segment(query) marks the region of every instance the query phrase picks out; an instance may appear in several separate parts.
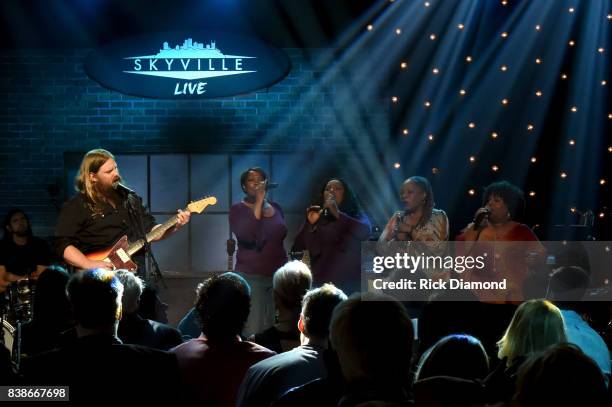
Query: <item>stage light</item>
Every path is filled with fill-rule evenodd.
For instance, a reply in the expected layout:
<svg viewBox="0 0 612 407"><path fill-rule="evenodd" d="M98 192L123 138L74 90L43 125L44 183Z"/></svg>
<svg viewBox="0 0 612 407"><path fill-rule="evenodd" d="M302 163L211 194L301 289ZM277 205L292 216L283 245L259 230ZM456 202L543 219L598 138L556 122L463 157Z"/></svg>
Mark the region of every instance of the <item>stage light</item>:
<svg viewBox="0 0 612 407"><path fill-rule="evenodd" d="M373 30L373 26L374 25L370 24L367 26L367 30L369 31Z"/></svg>
<svg viewBox="0 0 612 407"><path fill-rule="evenodd" d="M535 93L535 94L537 97L541 97L542 96L542 92L539 90L538 89Z"/></svg>
<svg viewBox="0 0 612 407"><path fill-rule="evenodd" d="M536 194L536 192L534 191L530 191L529 194L530 197L534 197Z"/></svg>
<svg viewBox="0 0 612 407"><path fill-rule="evenodd" d="M542 62L543 61L539 58L536 58L535 61L536 64L541 64Z"/></svg>
<svg viewBox="0 0 612 407"><path fill-rule="evenodd" d="M431 141L435 140L434 139L434 135L433 134L429 134L428 136L428 140Z"/></svg>
<svg viewBox="0 0 612 407"><path fill-rule="evenodd" d="M432 168L432 173L436 175L440 172L439 168L435 167Z"/></svg>
<svg viewBox="0 0 612 407"><path fill-rule="evenodd" d="M430 34L429 38L433 41L437 38L435 34Z"/></svg>
<svg viewBox="0 0 612 407"><path fill-rule="evenodd" d="M605 180L607 179L600 179L599 183L601 184L599 185L605 185L607 181Z"/></svg>
<svg viewBox="0 0 612 407"><path fill-rule="evenodd" d="M568 10L569 13L574 13L575 11L576 10L572 7L571 6Z"/></svg>
<svg viewBox="0 0 612 407"><path fill-rule="evenodd" d="M570 210L571 213L576 213L577 209L575 207L571 207Z"/></svg>
<svg viewBox="0 0 612 407"><path fill-rule="evenodd" d="M397 162L393 164L393 166L395 169L399 169L401 167L400 163Z"/></svg>
<svg viewBox="0 0 612 407"><path fill-rule="evenodd" d="M473 189L469 189L468 192L468 194L473 196L474 194L475 196L475 190Z"/></svg>
<svg viewBox="0 0 612 407"><path fill-rule="evenodd" d="M461 24L461 23L457 25L457 27L459 30L463 30L465 26L463 25L465 24Z"/></svg>
<svg viewBox="0 0 612 407"><path fill-rule="evenodd" d="M599 214L599 218L604 218L605 217L605 213L604 212L600 212Z"/></svg>
<svg viewBox="0 0 612 407"><path fill-rule="evenodd" d="M507 71L508 67L506 65L502 65L500 69L500 70L504 72Z"/></svg>
<svg viewBox="0 0 612 407"><path fill-rule="evenodd" d="M574 146L576 143L574 139L570 139L568 142L570 146Z"/></svg>
<svg viewBox="0 0 612 407"><path fill-rule="evenodd" d="M600 53L604 53L604 49L605 48L601 47L599 48L598 49L599 54Z"/></svg>
<svg viewBox="0 0 612 407"><path fill-rule="evenodd" d="M402 68L400 69L404 69L406 68L408 64L405 62L401 62L400 67Z"/></svg>
<svg viewBox="0 0 612 407"><path fill-rule="evenodd" d="M532 124L528 124L527 127L527 131L533 131L534 129L534 125Z"/></svg>
<svg viewBox="0 0 612 407"><path fill-rule="evenodd" d="M507 105L509 103L508 99L504 98L504 100L503 98L501 102L503 105Z"/></svg>
<svg viewBox="0 0 612 407"><path fill-rule="evenodd" d="M608 14L607 17L608 20L612 20L612 14Z"/></svg>
<svg viewBox="0 0 612 407"><path fill-rule="evenodd" d="M508 33L506 32L502 32L501 35L502 38L506 38L508 37Z"/></svg>
<svg viewBox="0 0 612 407"><path fill-rule="evenodd" d="M398 98L397 96L393 96L392 95L391 100L393 103L397 103L398 102Z"/></svg>
<svg viewBox="0 0 612 407"><path fill-rule="evenodd" d="M476 157L474 156L470 156L469 159L470 162L472 163L476 161Z"/></svg>
<svg viewBox="0 0 612 407"><path fill-rule="evenodd" d="M536 163L537 162L537 158L534 156L535 157L531 157L531 161L532 163Z"/></svg>
<svg viewBox="0 0 612 407"><path fill-rule="evenodd" d="M612 146L609 146L608 148L608 152L612 153Z"/></svg>
<svg viewBox="0 0 612 407"><path fill-rule="evenodd" d="M466 95L466 91L465 89L461 89L459 92L459 94L463 96Z"/></svg>
<svg viewBox="0 0 612 407"><path fill-rule="evenodd" d="M424 104L425 107L428 108L432 105L431 104L429 101L425 101Z"/></svg>
<svg viewBox="0 0 612 407"><path fill-rule="evenodd" d="M470 56L466 56L465 60L469 63L472 62L472 57Z"/></svg>
<svg viewBox="0 0 612 407"><path fill-rule="evenodd" d="M396 35L400 35L402 31L400 30L402 29L398 28L395 30Z"/></svg>
<svg viewBox="0 0 612 407"><path fill-rule="evenodd" d="M491 168L493 172L495 172L499 171L500 167L499 169L499 166L495 165L494 164Z"/></svg>
<svg viewBox="0 0 612 407"><path fill-rule="evenodd" d="M437 68L433 68L432 71L433 74L436 75L439 73L439 69Z"/></svg>
<svg viewBox="0 0 612 407"><path fill-rule="evenodd" d="M409 135L409 130L410 129L404 128L402 132L403 135L405 136Z"/></svg>
<svg viewBox="0 0 612 407"><path fill-rule="evenodd" d="M568 75L564 73L561 74L561 79L564 80L566 80L568 77Z"/></svg>
<svg viewBox="0 0 612 407"><path fill-rule="evenodd" d="M474 129L476 126L474 122L469 122L468 125L469 128Z"/></svg>
<svg viewBox="0 0 612 407"><path fill-rule="evenodd" d="M602 80L601 83L602 86L606 86L607 85L607 81L606 80Z"/></svg>
<svg viewBox="0 0 612 407"><path fill-rule="evenodd" d="M535 30L538 31L542 30L541 29L541 27L539 24L535 26Z"/></svg>
<svg viewBox="0 0 612 407"><path fill-rule="evenodd" d="M573 47L575 45L575 41L574 40L570 40L568 43L568 45Z"/></svg>
<svg viewBox="0 0 612 407"><path fill-rule="evenodd" d="M563 179L567 178L567 173L565 172L561 172L560 175L561 178Z"/></svg>
<svg viewBox="0 0 612 407"><path fill-rule="evenodd" d="M426 7L430 7L430 2L425 2L424 5Z"/></svg>
<svg viewBox="0 0 612 407"><path fill-rule="evenodd" d="M575 112L579 111L578 110L577 106L572 106L570 109L571 111L575 113Z"/></svg>
<svg viewBox="0 0 612 407"><path fill-rule="evenodd" d="M491 138L493 139L497 139L499 136L497 132L492 132L491 134Z"/></svg>
<svg viewBox="0 0 612 407"><path fill-rule="evenodd" d="M612 113L609 113L608 115L608 119L612 119Z"/></svg>
<svg viewBox="0 0 612 407"><path fill-rule="evenodd" d="M508 4L508 1L506 0L502 0L501 3L504 7L505 6Z"/></svg>

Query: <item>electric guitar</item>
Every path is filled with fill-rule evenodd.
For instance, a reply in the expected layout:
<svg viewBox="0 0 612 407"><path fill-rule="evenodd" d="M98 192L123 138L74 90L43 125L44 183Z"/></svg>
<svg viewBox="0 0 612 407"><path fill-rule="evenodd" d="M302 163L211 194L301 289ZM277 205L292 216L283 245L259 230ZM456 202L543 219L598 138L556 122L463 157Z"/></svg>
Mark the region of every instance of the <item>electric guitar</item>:
<svg viewBox="0 0 612 407"><path fill-rule="evenodd" d="M136 263L130 257L141 250L145 245L144 238L129 244L127 236L123 236L110 248L87 254L86 257L91 260L99 260L109 262L113 265L115 269L126 269L132 272L136 271L137 267ZM164 235L166 231L175 226L178 221L178 214L174 216L159 226L151 230L146 236L146 242L150 242L159 238ZM206 207L217 204L217 200L215 196L202 199L188 204L185 210L194 213L201 213Z"/></svg>

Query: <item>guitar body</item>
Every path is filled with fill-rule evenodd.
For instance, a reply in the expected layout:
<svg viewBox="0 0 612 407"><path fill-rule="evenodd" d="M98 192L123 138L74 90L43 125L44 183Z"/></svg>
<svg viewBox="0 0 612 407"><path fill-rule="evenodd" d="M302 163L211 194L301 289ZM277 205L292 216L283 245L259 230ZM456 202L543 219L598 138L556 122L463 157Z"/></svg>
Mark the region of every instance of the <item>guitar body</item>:
<svg viewBox="0 0 612 407"><path fill-rule="evenodd" d="M129 246L127 236L124 236L116 242L111 248L87 254L86 257L91 260L99 260L109 262L113 265L115 269L126 269L132 272L137 271L137 265L132 261L128 251Z"/></svg>

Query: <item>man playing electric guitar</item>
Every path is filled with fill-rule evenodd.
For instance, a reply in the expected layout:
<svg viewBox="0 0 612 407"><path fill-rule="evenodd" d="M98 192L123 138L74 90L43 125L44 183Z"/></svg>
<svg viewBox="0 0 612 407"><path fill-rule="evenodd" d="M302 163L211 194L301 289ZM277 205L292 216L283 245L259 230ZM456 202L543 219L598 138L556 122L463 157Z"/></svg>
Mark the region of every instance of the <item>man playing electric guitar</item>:
<svg viewBox="0 0 612 407"><path fill-rule="evenodd" d="M113 155L104 149L94 149L85 154L75 181L75 185L78 192L75 196L65 203L61 211L55 234L55 250L66 262L79 269L90 269L95 268L114 269L114 265L108 261L90 259L84 254L94 252L111 247L123 236L127 235L129 241L136 241L142 237L142 232L148 233L158 227L153 216L146 212L139 198L134 194L123 193L117 185L122 181ZM151 240L161 240L172 234L190 221L190 212L179 210L174 224L162 234L158 234ZM134 259L136 263L144 263L142 256Z"/></svg>

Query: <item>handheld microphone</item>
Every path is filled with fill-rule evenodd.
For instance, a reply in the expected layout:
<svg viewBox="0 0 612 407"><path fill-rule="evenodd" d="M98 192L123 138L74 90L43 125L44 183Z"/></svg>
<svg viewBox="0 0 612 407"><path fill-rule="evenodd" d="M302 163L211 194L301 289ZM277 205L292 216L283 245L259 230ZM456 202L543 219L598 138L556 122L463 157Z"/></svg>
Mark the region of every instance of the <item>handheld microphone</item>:
<svg viewBox="0 0 612 407"><path fill-rule="evenodd" d="M478 214L473 221L475 229L476 228L480 227L480 225L485 218L488 218L491 212L490 209L489 209L485 207L483 211Z"/></svg>
<svg viewBox="0 0 612 407"><path fill-rule="evenodd" d="M130 188L119 182L117 182L113 184L113 189L116 191L127 195L132 194L136 195L136 192Z"/></svg>

